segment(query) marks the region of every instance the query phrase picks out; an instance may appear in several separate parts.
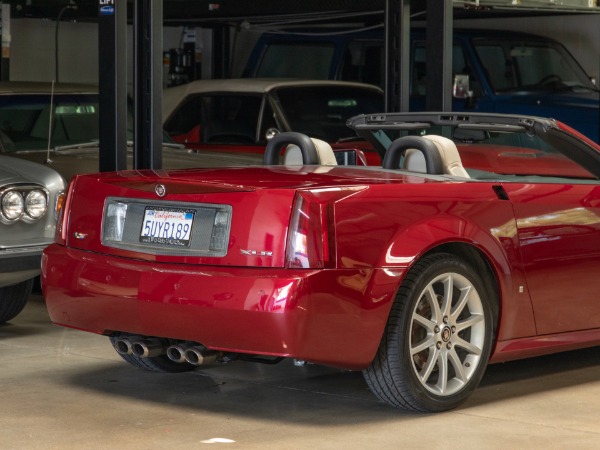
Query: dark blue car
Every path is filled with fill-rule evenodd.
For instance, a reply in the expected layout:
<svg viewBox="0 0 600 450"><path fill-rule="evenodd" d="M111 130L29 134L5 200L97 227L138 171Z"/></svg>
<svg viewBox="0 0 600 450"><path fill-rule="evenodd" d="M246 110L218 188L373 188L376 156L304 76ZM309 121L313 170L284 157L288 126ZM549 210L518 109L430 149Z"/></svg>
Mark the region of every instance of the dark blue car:
<svg viewBox="0 0 600 450"><path fill-rule="evenodd" d="M561 43L548 38L516 32L485 30L455 30L453 40L453 111L493 112L552 117L570 125L595 141L599 140L599 91L580 65ZM364 33L332 34L298 34L265 33L258 41L248 61L244 75L250 77L282 77L355 80L383 86L384 63L383 30ZM424 30L414 30L411 38L410 111L421 111L425 109L426 49Z"/></svg>

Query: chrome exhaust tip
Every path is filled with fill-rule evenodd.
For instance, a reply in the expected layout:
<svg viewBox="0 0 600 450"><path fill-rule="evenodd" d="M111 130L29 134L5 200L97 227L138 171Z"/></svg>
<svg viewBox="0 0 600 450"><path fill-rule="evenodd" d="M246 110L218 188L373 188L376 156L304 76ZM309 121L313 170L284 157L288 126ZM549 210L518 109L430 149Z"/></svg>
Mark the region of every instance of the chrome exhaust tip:
<svg viewBox="0 0 600 450"><path fill-rule="evenodd" d="M193 365L197 366L210 363L215 362L221 353L220 352L212 351L207 349L203 346L194 346L187 349L184 354L187 362Z"/></svg>
<svg viewBox="0 0 600 450"><path fill-rule="evenodd" d="M132 341L128 338L119 338L114 341L113 344L117 352L118 353L122 355L131 355L133 354L132 345Z"/></svg>
<svg viewBox="0 0 600 450"><path fill-rule="evenodd" d="M186 350L197 345L192 342L184 342L169 346L166 351L168 358L172 361L178 363L183 363L187 362L185 355Z"/></svg>
<svg viewBox="0 0 600 450"><path fill-rule="evenodd" d="M148 338L134 341L131 345L131 350L133 354L139 357L144 358L154 357L162 355L165 353L167 347L164 342L160 339L156 338Z"/></svg>

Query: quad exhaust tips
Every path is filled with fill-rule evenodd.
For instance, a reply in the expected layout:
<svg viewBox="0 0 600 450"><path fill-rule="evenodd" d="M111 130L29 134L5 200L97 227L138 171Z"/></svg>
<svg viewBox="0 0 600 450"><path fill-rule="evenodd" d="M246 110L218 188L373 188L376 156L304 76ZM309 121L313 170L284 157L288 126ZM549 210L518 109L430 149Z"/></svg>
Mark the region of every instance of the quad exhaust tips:
<svg viewBox="0 0 600 450"><path fill-rule="evenodd" d="M214 362L223 354L220 352L212 351L197 343L188 341L172 345L168 345L168 340L157 338L147 338L140 336L131 335L118 338L114 342L114 346L117 352L122 355L134 355L141 358L157 357L166 354L169 359L178 363L188 363L197 366Z"/></svg>

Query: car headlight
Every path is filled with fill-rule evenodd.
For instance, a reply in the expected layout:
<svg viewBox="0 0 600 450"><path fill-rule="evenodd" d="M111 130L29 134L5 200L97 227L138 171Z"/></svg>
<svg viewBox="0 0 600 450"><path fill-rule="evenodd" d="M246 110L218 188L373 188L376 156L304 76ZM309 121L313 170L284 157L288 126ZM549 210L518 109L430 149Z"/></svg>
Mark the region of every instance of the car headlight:
<svg viewBox="0 0 600 450"><path fill-rule="evenodd" d="M15 223L20 220L30 223L36 221L45 216L48 206L48 193L43 187L35 185L17 185L0 190L0 222L7 224Z"/></svg>
<svg viewBox="0 0 600 450"><path fill-rule="evenodd" d="M25 203L23 197L20 192L16 191L7 191L2 197L1 204L3 216L9 221L14 221L19 219L23 215L25 207Z"/></svg>
<svg viewBox="0 0 600 450"><path fill-rule="evenodd" d="M26 194L25 201L25 213L33 219L38 219L44 216L47 210L47 198L44 192L40 190L33 190Z"/></svg>

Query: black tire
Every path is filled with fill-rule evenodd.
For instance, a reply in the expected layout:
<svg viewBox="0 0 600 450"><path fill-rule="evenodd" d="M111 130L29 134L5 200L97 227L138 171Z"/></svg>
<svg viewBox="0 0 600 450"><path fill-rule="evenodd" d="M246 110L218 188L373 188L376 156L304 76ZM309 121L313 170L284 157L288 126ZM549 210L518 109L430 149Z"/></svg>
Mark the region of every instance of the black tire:
<svg viewBox="0 0 600 450"><path fill-rule="evenodd" d="M415 265L406 276L396 296L377 355L369 367L363 371L366 382L377 397L395 407L414 411L437 412L453 409L463 402L478 385L485 370L491 349L494 332L494 302L480 277L465 261L451 254L434 254L424 258ZM444 294L451 292L450 302L444 302Z"/></svg>
<svg viewBox="0 0 600 450"><path fill-rule="evenodd" d="M15 285L0 288L0 324L9 321L18 315L24 308L31 294L34 281L34 278Z"/></svg>
<svg viewBox="0 0 600 450"><path fill-rule="evenodd" d="M194 370L195 366L186 362L182 363L178 363L170 360L166 354L158 356L142 358L134 354L124 354L117 351L118 354L127 362L133 366L142 369L150 371L168 373L179 373ZM119 334L114 336L110 336L111 343L115 349L117 349L116 344L117 339L121 337Z"/></svg>

